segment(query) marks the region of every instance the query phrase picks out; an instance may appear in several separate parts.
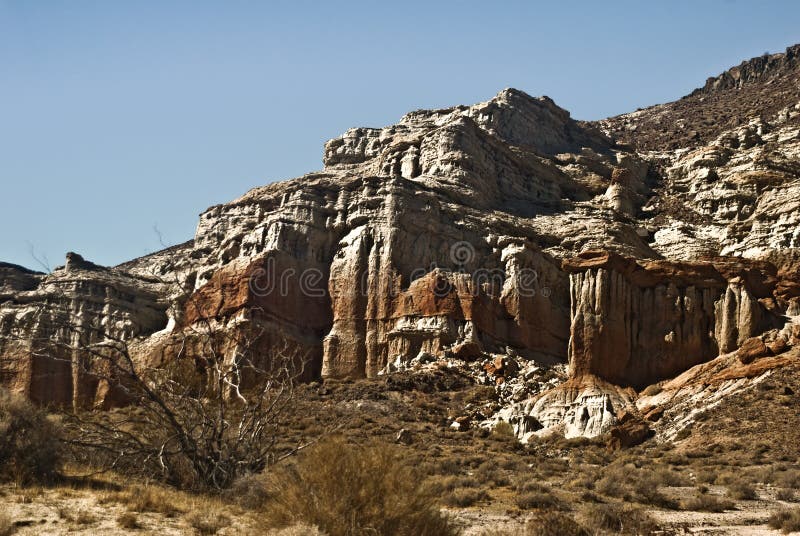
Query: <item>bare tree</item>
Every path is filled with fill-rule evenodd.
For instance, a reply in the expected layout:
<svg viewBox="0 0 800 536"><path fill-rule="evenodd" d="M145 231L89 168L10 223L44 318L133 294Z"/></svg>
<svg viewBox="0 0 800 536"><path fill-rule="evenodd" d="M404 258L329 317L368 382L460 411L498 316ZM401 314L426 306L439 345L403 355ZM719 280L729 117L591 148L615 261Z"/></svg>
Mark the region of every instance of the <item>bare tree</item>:
<svg viewBox="0 0 800 536"><path fill-rule="evenodd" d="M125 407L109 411L72 411L65 415L68 442L87 462L122 471L156 477L181 487L226 488L242 474L260 471L278 459L276 444L280 437L282 419L292 399L296 380L302 373L303 361L288 351L278 352L267 368L256 366L247 347L241 348L231 360L214 354L214 333L207 333L199 344L207 348L208 354L189 358L184 350L163 366L151 367L135 362L125 341L111 339L84 348L92 357L90 374L120 390L127 400ZM245 385L245 376L251 376L251 385Z"/></svg>
<svg viewBox="0 0 800 536"><path fill-rule="evenodd" d="M67 443L78 459L87 465L162 480L183 488L223 490L242 475L262 470L291 452L277 449L297 383L306 369L307 354L285 344L271 347L267 357L264 351L264 330L247 321L258 310L250 310L238 320L212 318L190 293L182 308L194 308L194 322L167 335L170 358L164 362L149 363L136 346L142 342L130 337L116 335L100 322L76 322L68 310L58 316L60 337L29 341L34 358L69 361L73 374L113 394L116 407L103 411L82 407L61 408ZM31 334L5 334L24 338ZM51 314L55 303L47 303Z"/></svg>

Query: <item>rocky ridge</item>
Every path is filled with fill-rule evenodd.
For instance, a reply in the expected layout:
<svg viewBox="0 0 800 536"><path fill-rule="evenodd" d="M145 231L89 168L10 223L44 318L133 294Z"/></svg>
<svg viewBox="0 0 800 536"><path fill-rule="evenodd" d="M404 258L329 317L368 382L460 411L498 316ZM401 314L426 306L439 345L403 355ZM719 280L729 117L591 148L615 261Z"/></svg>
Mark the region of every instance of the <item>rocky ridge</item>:
<svg viewBox="0 0 800 536"><path fill-rule="evenodd" d="M500 405L476 409L469 418L490 424L502 419L512 423L519 438L558 431L568 436L596 436L627 420L618 413L644 414L636 391L731 355L760 336L765 349L754 361L791 353L798 337L784 328L786 316L800 313L800 269L797 234L800 136L797 46L784 54L752 60L714 79L683 100L597 123L579 123L547 97L535 98L509 88L482 104L408 113L393 127L352 129L325 144L323 171L254 189L231 203L213 206L201 215L194 240L113 268L96 267L72 253L64 266L46 275L0 264L0 381L40 402L103 408L122 403L113 385L101 385L84 372L82 346L109 336L129 341L137 359L156 364L175 358L177 346L201 322L258 340L254 348L266 363L275 349L295 348L308 359L307 378L354 378L441 366L460 367L499 391ZM715 116L722 107L732 111L711 126L696 109Z"/></svg>

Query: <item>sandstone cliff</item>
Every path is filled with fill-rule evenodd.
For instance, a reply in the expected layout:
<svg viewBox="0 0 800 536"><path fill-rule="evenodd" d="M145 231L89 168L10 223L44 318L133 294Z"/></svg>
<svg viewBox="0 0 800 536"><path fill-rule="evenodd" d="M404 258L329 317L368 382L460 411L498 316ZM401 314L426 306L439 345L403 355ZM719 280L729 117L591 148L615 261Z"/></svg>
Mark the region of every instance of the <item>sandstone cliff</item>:
<svg viewBox="0 0 800 536"><path fill-rule="evenodd" d="M515 423L519 436L556 427L568 435L596 435L610 428L622 407L635 412L635 390L736 350L752 337L771 333L770 345L790 315L800 314L799 247L800 140L797 50L753 60L714 79L683 100L592 124L578 122L547 97L535 98L511 88L478 105L411 112L389 128L354 128L325 145L322 171L255 189L238 199L203 212L193 241L109 269L70 255L66 266L46 275L0 264L0 381L44 403L107 407L122 401L113 387L94 380L81 347L109 336L127 340L139 361L157 364L173 359L185 335L206 324L249 341L265 364L275 349L293 348L307 359L306 378L359 378L435 363L492 365L478 379L515 392L503 414ZM520 362L539 369L569 363L570 380L554 389L512 377ZM706 122L707 115L725 109L725 120ZM238 347L228 344L222 358L233 359ZM796 339L782 337L788 348Z"/></svg>
<svg viewBox="0 0 800 536"><path fill-rule="evenodd" d="M83 348L110 337L129 339L147 336L167 326L167 304L160 281L143 279L119 270L113 270L95 266L72 253L67 256L67 264L46 275L11 265L0 265L0 376L4 384L40 403L71 404L82 407L108 407L121 401L113 386L103 385L91 374L91 357Z"/></svg>

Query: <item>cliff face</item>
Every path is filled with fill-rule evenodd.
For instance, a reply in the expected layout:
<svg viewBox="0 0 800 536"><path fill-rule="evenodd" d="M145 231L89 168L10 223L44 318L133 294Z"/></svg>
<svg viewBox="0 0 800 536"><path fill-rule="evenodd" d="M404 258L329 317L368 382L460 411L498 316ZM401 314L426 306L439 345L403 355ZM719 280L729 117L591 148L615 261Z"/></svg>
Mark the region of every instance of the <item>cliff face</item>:
<svg viewBox="0 0 800 536"><path fill-rule="evenodd" d="M588 243L614 242L612 235L627 236L618 249L632 253L650 254L629 221L603 225L613 212L603 194L612 185L612 175L627 178L616 183L638 201L646 189L647 164L633 154L612 150L610 141L596 131L581 127L548 99L535 99L514 90L506 90L490 101L473 106L411 113L394 126L381 129L354 129L326 144L324 172L254 190L235 202L212 208L201 217L193 252L201 267L197 271L198 297L215 301L215 271L240 259L255 259L272 268L270 290L241 303L257 305L270 329L309 347L324 376L370 377L427 353L441 356L450 351L499 352L511 347L529 359L564 360L569 328L569 282L555 255L574 246L576 235L553 219L567 218L572 227L593 227L596 232L578 238ZM237 274L243 292L253 294L247 287L247 269Z"/></svg>
<svg viewBox="0 0 800 536"><path fill-rule="evenodd" d="M634 261L603 252L587 252L564 262L565 269L571 272L571 331L569 357L572 377L595 375L619 385L642 387L676 375L695 365L736 349L747 339L770 329L784 326L781 317L758 301L766 298L771 306L775 280L775 267L766 263L719 260L720 267L711 262L693 263L672 263L661 261Z"/></svg>
<svg viewBox="0 0 800 536"><path fill-rule="evenodd" d="M755 335L773 344L788 315L800 314L798 234L800 168L795 164L800 148L796 49L786 54L752 61L725 74L683 100L592 124L576 122L549 98L534 98L511 88L477 105L411 112L389 128L353 128L324 147L324 170L260 188L202 213L193 241L111 268L98 267L73 255L65 267L47 275L0 264L0 381L40 402L105 407L121 402L113 387L94 382L81 347L109 336L128 340L137 360L157 365L174 358L181 347L187 355L202 353L202 345L182 344L209 324L250 346L266 365L274 352L289 350L307 358L306 378L354 378L385 374L430 363L491 363L491 374L478 378L509 390L511 362L538 367L569 363L570 381L546 392L530 381L515 392L509 411L521 435L558 426L568 435L597 435L615 423L617 410L634 407L635 389L666 379L738 348ZM731 108L733 115L703 128L703 114ZM223 344L224 359L233 359L240 346ZM679 126L664 131L664 120Z"/></svg>
<svg viewBox="0 0 800 536"><path fill-rule="evenodd" d="M92 374L92 359L85 347L112 337L129 340L147 336L167 326L167 303L163 295L163 288L157 281L141 279L126 273L95 266L75 254L68 254L66 265L47 275L28 271L11 265L0 266L0 377L3 384L43 404L73 405L77 407L109 407L122 401L120 395L112 386L101 384Z"/></svg>

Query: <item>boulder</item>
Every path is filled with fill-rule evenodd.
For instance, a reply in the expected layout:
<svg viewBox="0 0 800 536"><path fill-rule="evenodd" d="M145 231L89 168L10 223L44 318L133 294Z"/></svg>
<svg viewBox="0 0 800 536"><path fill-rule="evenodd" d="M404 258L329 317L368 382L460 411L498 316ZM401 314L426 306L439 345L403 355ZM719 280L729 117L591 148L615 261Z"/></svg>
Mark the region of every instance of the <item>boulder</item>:
<svg viewBox="0 0 800 536"><path fill-rule="evenodd" d="M639 415L627 410L624 410L617 415L617 424L610 429L610 438L607 444L608 448L614 450L633 447L642 443L654 435L647 421Z"/></svg>
<svg viewBox="0 0 800 536"><path fill-rule="evenodd" d="M778 336L775 340L767 344L767 347L771 355L778 355L786 351L790 348L788 343L786 339Z"/></svg>
<svg viewBox="0 0 800 536"><path fill-rule="evenodd" d="M744 342L741 347L737 350L736 355L737 359L743 364L749 364L761 357L770 355L770 350L760 337L751 337Z"/></svg>
<svg viewBox="0 0 800 536"><path fill-rule="evenodd" d="M453 420L450 426L451 429L462 432L469 430L471 426L471 417L467 416L459 416Z"/></svg>
<svg viewBox="0 0 800 536"><path fill-rule="evenodd" d="M481 358L483 355L483 350L479 342L475 341L467 341L453 345L451 349L452 356L458 359L469 361Z"/></svg>

